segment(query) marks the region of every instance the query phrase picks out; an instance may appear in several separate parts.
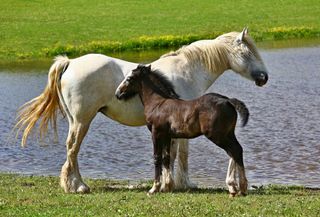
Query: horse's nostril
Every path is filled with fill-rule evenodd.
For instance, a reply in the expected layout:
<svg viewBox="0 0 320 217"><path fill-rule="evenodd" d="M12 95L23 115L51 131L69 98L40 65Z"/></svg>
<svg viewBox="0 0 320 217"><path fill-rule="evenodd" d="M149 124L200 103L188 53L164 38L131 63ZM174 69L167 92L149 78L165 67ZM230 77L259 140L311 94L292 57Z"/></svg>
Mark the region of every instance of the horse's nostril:
<svg viewBox="0 0 320 217"><path fill-rule="evenodd" d="M262 71L255 71L251 74L253 78L254 79L257 86L262 86L266 84L268 80L268 74L266 72Z"/></svg>

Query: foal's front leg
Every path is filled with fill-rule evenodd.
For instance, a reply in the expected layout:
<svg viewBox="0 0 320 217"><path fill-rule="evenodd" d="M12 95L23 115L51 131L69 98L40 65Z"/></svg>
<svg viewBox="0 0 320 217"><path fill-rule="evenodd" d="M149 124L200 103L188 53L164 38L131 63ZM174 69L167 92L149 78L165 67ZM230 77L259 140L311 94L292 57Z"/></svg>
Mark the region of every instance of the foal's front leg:
<svg viewBox="0 0 320 217"><path fill-rule="evenodd" d="M163 159L163 164L162 179L162 183L160 191L163 192L169 192L173 190L174 186L174 182L172 173L172 169L170 164L171 142L171 138L169 138L164 140Z"/></svg>
<svg viewBox="0 0 320 217"><path fill-rule="evenodd" d="M152 131L152 136L154 152L154 163L155 171L153 187L149 190L148 194L150 195L160 191L160 187L161 185L160 181L160 177L162 170L162 152L163 148L162 145L161 140L156 134L156 132Z"/></svg>

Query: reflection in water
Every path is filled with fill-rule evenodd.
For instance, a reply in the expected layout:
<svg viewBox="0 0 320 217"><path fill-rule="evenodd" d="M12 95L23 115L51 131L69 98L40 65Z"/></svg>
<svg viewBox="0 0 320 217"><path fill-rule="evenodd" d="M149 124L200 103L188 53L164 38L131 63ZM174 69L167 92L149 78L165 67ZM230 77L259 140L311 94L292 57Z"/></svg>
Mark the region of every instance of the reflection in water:
<svg viewBox="0 0 320 217"><path fill-rule="evenodd" d="M251 184L265 184L269 183L296 184L319 187L320 179L320 112L320 47L315 48L304 48L263 51L262 56L270 72L268 84L262 88L256 87L253 82L247 80L231 72L225 73L209 90L240 99L244 101L250 110L251 116L248 124L245 128L237 127L237 136L244 149L244 155L248 179ZM17 108L28 100L38 95L43 89L46 83L48 66L45 70L23 73L9 73L5 70L0 71L0 157L1 161L0 170L28 174L42 174L58 175L66 157L64 143L68 129L67 120L59 121L59 143L47 145L37 143L34 138L29 139L27 148L21 148L17 140L9 136L14 123ZM82 175L86 177L96 177L137 180L144 179L151 179L153 173L151 136L145 127L129 127L121 125L99 114L94 120L81 148L79 159ZM199 184L208 185L224 185L224 181L228 163L228 157L223 151L204 138L191 139L189 163L191 180ZM143 57L146 62L154 57L147 58Z"/></svg>

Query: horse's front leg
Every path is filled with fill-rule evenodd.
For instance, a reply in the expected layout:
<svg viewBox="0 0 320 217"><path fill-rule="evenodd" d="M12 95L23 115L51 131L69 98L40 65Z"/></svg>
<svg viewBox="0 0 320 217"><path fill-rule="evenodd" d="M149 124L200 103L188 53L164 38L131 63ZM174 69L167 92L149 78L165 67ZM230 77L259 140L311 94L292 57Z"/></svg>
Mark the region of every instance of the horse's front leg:
<svg viewBox="0 0 320 217"><path fill-rule="evenodd" d="M80 174L77 158L81 143L89 128L89 124L73 123L69 123L69 133L67 139L66 145L67 149L67 159L61 170L60 183L61 187L63 188L66 193L89 193L90 189L83 181Z"/></svg>
<svg viewBox="0 0 320 217"><path fill-rule="evenodd" d="M152 132L153 147L154 149L154 156L153 154L154 160L154 164L155 170L153 187L149 190L148 194L150 195L160 191L161 184L160 181L160 177L162 170L162 151L163 147L160 139L154 130Z"/></svg>
<svg viewBox="0 0 320 217"><path fill-rule="evenodd" d="M161 189L159 189L163 192L169 192L173 190L174 186L174 182L172 174L172 171L170 163L170 159L171 139L169 138L164 141L163 158L163 163L162 178L162 182Z"/></svg>
<svg viewBox="0 0 320 217"><path fill-rule="evenodd" d="M186 139L176 139L172 141L178 146L178 164L175 176L175 189L181 189L196 188L196 185L192 183L191 182L189 178L188 171L188 147L189 149L188 140ZM171 158L171 164L174 164L174 159Z"/></svg>

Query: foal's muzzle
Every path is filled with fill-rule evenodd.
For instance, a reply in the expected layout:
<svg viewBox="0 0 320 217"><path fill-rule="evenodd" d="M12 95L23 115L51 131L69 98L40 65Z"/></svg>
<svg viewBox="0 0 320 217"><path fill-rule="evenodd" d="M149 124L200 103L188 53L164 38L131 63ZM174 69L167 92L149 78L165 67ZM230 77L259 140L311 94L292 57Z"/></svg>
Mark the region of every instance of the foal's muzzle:
<svg viewBox="0 0 320 217"><path fill-rule="evenodd" d="M123 100L125 101L130 99L134 97L137 93L132 91L131 92L123 91L119 91L121 90L117 91L116 90L115 95L118 100Z"/></svg>
<svg viewBox="0 0 320 217"><path fill-rule="evenodd" d="M116 91L115 95L118 100L121 100L123 98L123 94L121 93L119 92L121 91Z"/></svg>
<svg viewBox="0 0 320 217"><path fill-rule="evenodd" d="M254 80L256 85L261 87L262 86L266 84L268 80L268 74L266 72L262 71L255 71L253 72L252 72L251 76L252 76Z"/></svg>

